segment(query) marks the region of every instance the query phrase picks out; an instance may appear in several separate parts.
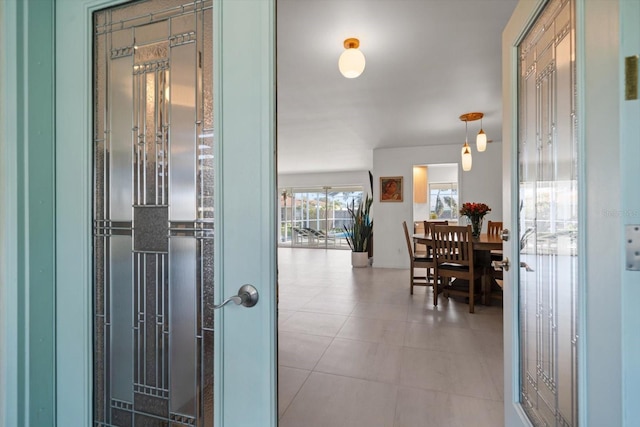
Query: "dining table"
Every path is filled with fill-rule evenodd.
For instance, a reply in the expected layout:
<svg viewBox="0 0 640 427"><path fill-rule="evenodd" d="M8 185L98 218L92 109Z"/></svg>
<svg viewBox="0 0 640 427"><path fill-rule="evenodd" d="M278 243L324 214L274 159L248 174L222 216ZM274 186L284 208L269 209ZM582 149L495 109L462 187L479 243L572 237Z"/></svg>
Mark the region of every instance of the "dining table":
<svg viewBox="0 0 640 427"><path fill-rule="evenodd" d="M499 285L495 283L490 271L492 267L491 260L491 251L502 250L503 246L503 241L500 235L483 233L478 238L472 237L472 243L474 252L478 265L482 266L483 270L482 278L483 302L487 306L490 302L489 296L492 288ZM432 238L429 232L424 233L417 233L412 236L414 242L428 246L431 245Z"/></svg>

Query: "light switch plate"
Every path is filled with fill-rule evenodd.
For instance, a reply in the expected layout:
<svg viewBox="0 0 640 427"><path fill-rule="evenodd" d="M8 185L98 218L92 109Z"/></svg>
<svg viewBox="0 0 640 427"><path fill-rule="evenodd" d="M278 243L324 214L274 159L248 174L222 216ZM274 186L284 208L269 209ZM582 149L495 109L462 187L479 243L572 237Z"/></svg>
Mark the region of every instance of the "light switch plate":
<svg viewBox="0 0 640 427"><path fill-rule="evenodd" d="M627 225L625 228L625 246L626 258L625 262L626 266L626 270L633 271L640 271L640 225Z"/></svg>

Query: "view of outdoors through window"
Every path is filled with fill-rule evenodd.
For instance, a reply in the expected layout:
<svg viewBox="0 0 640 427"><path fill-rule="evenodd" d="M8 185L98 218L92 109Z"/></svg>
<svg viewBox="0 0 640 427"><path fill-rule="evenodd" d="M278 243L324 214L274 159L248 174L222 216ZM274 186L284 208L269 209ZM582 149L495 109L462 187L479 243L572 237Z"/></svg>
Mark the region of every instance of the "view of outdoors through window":
<svg viewBox="0 0 640 427"><path fill-rule="evenodd" d="M301 189L293 188L279 188L279 225L279 245L345 249L349 249L345 236L344 226L350 222L347 207L354 203L359 204L363 197L362 187L334 187L330 188Z"/></svg>
<svg viewBox="0 0 640 427"><path fill-rule="evenodd" d="M429 218L432 220L447 219L445 220L458 219L458 192L457 183L454 182L450 183L437 183L429 184L429 197L430 211Z"/></svg>

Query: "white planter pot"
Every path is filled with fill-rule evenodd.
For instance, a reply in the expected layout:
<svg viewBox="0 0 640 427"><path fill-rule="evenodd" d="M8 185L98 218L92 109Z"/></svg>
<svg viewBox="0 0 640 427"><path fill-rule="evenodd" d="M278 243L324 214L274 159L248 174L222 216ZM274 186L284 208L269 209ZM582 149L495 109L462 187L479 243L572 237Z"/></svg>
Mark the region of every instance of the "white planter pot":
<svg viewBox="0 0 640 427"><path fill-rule="evenodd" d="M356 268L367 267L369 266L369 263L368 252L352 252L351 255L352 267Z"/></svg>

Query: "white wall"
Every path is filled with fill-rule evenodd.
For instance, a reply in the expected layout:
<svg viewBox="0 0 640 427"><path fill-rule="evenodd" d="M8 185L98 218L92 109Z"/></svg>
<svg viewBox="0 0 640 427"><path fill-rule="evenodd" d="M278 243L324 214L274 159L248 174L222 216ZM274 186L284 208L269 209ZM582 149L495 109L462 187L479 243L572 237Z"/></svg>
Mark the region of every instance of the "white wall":
<svg viewBox="0 0 640 427"><path fill-rule="evenodd" d="M278 174L278 188L288 187L303 188L315 188L329 186L361 186L363 190L370 193L370 184L368 171L362 171L335 172L327 173L299 174Z"/></svg>
<svg viewBox="0 0 640 427"><path fill-rule="evenodd" d="M374 218L374 251L373 262L375 267L390 268L409 268L409 261L402 228L402 220L410 224L413 219L413 190L412 185L414 165L445 163L460 163L460 145L429 146L382 149L374 150L373 156L374 194L373 214ZM487 151L479 154L472 146L473 166L471 171L464 173L460 167L458 170L459 182L459 202L484 202L493 209L485 218L497 221L502 220L502 143L494 142L488 146ZM404 176L403 203L380 203L379 178L383 176Z"/></svg>
<svg viewBox="0 0 640 427"><path fill-rule="evenodd" d="M428 183L455 182L458 178L458 169L457 164L428 164Z"/></svg>

